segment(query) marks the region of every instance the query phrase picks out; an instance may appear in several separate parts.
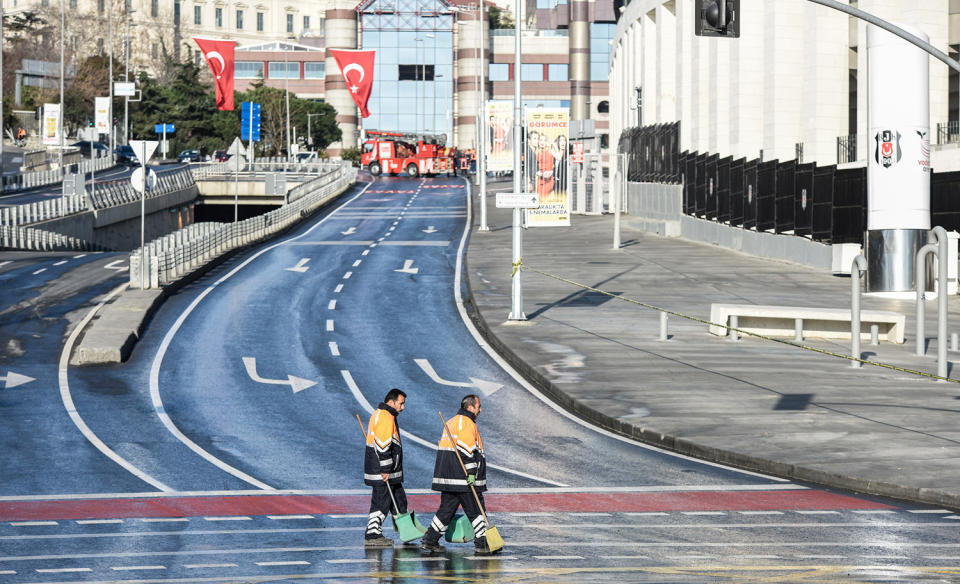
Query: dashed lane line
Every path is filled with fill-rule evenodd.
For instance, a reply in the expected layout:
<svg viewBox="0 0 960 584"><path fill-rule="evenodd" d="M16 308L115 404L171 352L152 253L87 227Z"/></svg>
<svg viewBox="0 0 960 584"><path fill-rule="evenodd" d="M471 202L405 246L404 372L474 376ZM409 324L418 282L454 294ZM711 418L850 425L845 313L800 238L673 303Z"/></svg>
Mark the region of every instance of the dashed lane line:
<svg viewBox="0 0 960 584"><path fill-rule="evenodd" d="M199 569L222 568L231 568L238 567L238 564L232 563L210 563L206 564L186 564L182 567L190 569Z"/></svg>
<svg viewBox="0 0 960 584"><path fill-rule="evenodd" d="M326 321L326 332L330 332L334 331L334 320L330 319L329 319L327 320Z"/></svg>
<svg viewBox="0 0 960 584"><path fill-rule="evenodd" d="M153 565L151 566L111 566L110 570L121 571L137 571L160 570L167 570L166 566L158 565Z"/></svg>
<svg viewBox="0 0 960 584"><path fill-rule="evenodd" d="M330 300L328 304L328 310L335 310L337 301L335 300Z"/></svg>
<svg viewBox="0 0 960 584"><path fill-rule="evenodd" d="M311 565L311 563L303 560L297 561L275 561L255 562L256 565L263 567L293 566L296 565Z"/></svg>
<svg viewBox="0 0 960 584"><path fill-rule="evenodd" d="M41 573L71 573L92 572L92 568L58 568L54 569L36 569L36 572Z"/></svg>
<svg viewBox="0 0 960 584"><path fill-rule="evenodd" d="M328 343L328 346L332 356L340 356L340 351L337 342L332 342L332 341Z"/></svg>
<svg viewBox="0 0 960 584"><path fill-rule="evenodd" d="M362 260L358 259L352 264L352 267L358 267L362 262Z"/></svg>
<svg viewBox="0 0 960 584"><path fill-rule="evenodd" d="M190 518L182 517L172 517L168 518L143 518L139 520L146 523L154 523L177 522L188 522Z"/></svg>
<svg viewBox="0 0 960 584"><path fill-rule="evenodd" d="M343 288L343 284L338 284L333 292L338 293L342 292Z"/></svg>
<svg viewBox="0 0 960 584"><path fill-rule="evenodd" d="M68 261L66 260L62 260L58 262L55 262L53 265L55 266L59 266L68 263Z"/></svg>
<svg viewBox="0 0 960 584"><path fill-rule="evenodd" d="M248 516L219 516L217 517L203 517L202 519L206 521L214 522L223 521L252 521L252 518Z"/></svg>
<svg viewBox="0 0 960 584"><path fill-rule="evenodd" d="M342 279L348 279L352 276L353 272L351 271L349 271L345 273Z"/></svg>
<svg viewBox="0 0 960 584"><path fill-rule="evenodd" d="M534 559L539 560L584 560L585 558L581 556L541 556L533 556Z"/></svg>
<svg viewBox="0 0 960 584"><path fill-rule="evenodd" d="M54 526L59 525L57 521L24 521L20 522L11 522L10 525L17 527L42 526Z"/></svg>
<svg viewBox="0 0 960 584"><path fill-rule="evenodd" d="M267 518L274 520L294 520L315 519L315 516L311 515L279 515L281 516L273 515L268 515Z"/></svg>
<svg viewBox="0 0 960 584"><path fill-rule="evenodd" d="M953 512L943 509L907 509L906 511L911 513L920 514L949 514Z"/></svg>
<svg viewBox="0 0 960 584"><path fill-rule="evenodd" d="M328 559L324 561L331 564L345 564L368 563L379 563L381 560L378 558L348 558L344 559Z"/></svg>
<svg viewBox="0 0 960 584"><path fill-rule="evenodd" d="M45 269L47 268L42 268L33 272L32 275L37 275L47 270Z"/></svg>
<svg viewBox="0 0 960 584"><path fill-rule="evenodd" d="M90 520L76 520L75 523L79 525L90 525L113 524L120 524L124 523L122 519L92 519Z"/></svg>

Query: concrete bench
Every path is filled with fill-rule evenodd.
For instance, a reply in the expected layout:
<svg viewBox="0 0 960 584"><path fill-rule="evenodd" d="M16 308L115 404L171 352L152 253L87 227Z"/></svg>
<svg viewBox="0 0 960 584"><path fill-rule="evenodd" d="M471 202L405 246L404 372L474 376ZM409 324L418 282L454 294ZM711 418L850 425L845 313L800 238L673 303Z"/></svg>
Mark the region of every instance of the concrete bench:
<svg viewBox="0 0 960 584"><path fill-rule="evenodd" d="M841 339L850 339L851 311L846 309L758 305L725 304L713 303L711 307L710 322L730 326L730 316L737 317L737 328L744 331L774 337L793 337L799 339L806 337ZM877 325L879 330L879 340L895 343L904 343L905 316L894 311L861 310L861 339L870 341L871 325ZM709 329L712 334L725 337L729 331L722 326L711 325Z"/></svg>

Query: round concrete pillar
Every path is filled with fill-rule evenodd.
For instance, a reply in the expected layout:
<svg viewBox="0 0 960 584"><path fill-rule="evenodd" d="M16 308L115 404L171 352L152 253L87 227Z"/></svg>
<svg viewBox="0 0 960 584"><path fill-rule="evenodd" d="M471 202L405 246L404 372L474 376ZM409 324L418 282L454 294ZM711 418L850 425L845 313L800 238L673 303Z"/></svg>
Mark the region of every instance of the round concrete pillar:
<svg viewBox="0 0 960 584"><path fill-rule="evenodd" d="M327 152L333 155L339 154L342 148L359 147L359 111L353 100L334 58L328 51L325 63L325 100L337 110L337 122L342 132L342 140L330 145ZM327 49L358 49L357 14L352 3L344 2L334 2L332 7L325 11L326 22L325 35Z"/></svg>

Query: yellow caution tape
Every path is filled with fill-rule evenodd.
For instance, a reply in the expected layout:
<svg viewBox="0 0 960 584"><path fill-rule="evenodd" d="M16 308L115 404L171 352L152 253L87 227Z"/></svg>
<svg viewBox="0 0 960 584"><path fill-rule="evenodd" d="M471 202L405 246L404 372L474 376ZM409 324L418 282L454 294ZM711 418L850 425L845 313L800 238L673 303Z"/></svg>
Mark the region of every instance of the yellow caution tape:
<svg viewBox="0 0 960 584"><path fill-rule="evenodd" d="M550 273L544 272L534 268L524 267L524 271L530 271L575 286L636 305L658 311L680 318L712 326L716 326L745 335L791 346L801 349L864 364L937 380L960 383L960 379L953 379L933 374L876 361L870 361L783 339L776 338L717 323L711 321L661 308L570 280ZM514 274L518 268L518 264L514 264Z"/></svg>
<svg viewBox="0 0 960 584"><path fill-rule="evenodd" d="M516 275L518 271L520 271L523 264L522 258L523 257L519 258L517 262L513 262L512 265L512 270L511 277Z"/></svg>

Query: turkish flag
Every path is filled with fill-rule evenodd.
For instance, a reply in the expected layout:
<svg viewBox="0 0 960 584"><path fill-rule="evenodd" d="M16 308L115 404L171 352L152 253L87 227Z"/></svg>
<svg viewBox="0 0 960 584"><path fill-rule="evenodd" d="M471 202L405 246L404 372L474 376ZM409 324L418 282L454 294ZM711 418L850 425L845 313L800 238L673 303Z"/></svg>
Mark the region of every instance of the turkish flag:
<svg viewBox="0 0 960 584"><path fill-rule="evenodd" d="M372 89L375 51L371 50L351 50L329 49L329 53L333 55L345 81L353 99L360 110L363 119L371 115L367 108L367 104Z"/></svg>
<svg viewBox="0 0 960 584"><path fill-rule="evenodd" d="M216 104L218 109L230 111L234 110L234 59L235 41L226 41L194 38L208 65L214 77L215 83Z"/></svg>

